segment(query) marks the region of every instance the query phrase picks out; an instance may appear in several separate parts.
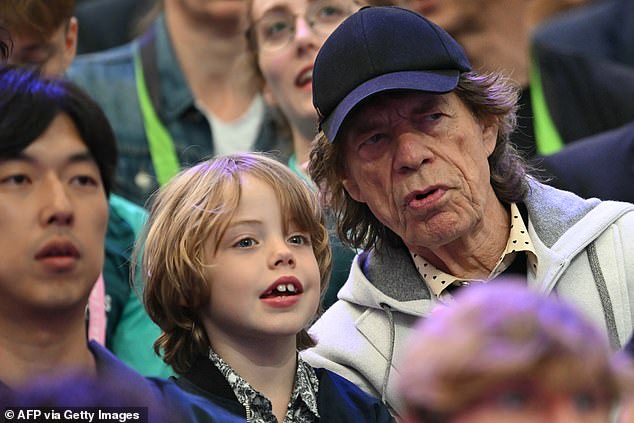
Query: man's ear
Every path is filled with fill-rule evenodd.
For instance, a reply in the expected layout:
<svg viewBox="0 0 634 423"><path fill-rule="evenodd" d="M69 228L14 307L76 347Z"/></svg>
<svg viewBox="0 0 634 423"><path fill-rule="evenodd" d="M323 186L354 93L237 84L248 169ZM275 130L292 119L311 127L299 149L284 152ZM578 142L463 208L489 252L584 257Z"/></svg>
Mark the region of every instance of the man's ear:
<svg viewBox="0 0 634 423"><path fill-rule="evenodd" d="M352 179L347 177L342 180L342 184L348 193L355 201L363 203L365 202L362 195L358 184Z"/></svg>
<svg viewBox="0 0 634 423"><path fill-rule="evenodd" d="M68 68L74 60L76 56L78 36L78 22L76 17L71 17L68 26L65 36L64 47L64 69Z"/></svg>
<svg viewBox="0 0 634 423"><path fill-rule="evenodd" d="M483 136L483 145L486 152L487 157L490 157L494 150L497 144L498 130L499 128L497 119L490 119L486 121L481 123L482 132Z"/></svg>

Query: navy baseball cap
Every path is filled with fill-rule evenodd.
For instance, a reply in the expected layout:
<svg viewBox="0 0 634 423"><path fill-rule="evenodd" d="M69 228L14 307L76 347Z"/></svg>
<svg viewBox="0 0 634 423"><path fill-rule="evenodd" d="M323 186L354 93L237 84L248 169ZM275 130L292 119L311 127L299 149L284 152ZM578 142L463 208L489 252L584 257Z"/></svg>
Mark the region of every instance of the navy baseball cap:
<svg viewBox="0 0 634 423"><path fill-rule="evenodd" d="M461 73L471 71L471 66L461 46L445 31L416 12L396 7L365 7L347 18L327 39L316 57L313 72L313 103L319 115L319 127L331 142L335 140L343 122L356 105L372 95L389 90L413 90L437 93L447 93L456 88Z"/></svg>

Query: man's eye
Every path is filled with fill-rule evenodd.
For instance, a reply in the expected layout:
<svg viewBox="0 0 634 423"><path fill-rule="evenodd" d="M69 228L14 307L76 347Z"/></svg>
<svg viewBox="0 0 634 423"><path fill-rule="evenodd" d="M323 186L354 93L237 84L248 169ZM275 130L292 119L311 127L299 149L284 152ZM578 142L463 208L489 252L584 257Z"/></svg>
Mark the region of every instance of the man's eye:
<svg viewBox="0 0 634 423"><path fill-rule="evenodd" d="M309 238L303 235L294 235L289 238L288 242L294 244L300 245L309 244L310 242Z"/></svg>
<svg viewBox="0 0 634 423"><path fill-rule="evenodd" d="M82 186L97 186L98 184L97 180L94 177L86 175L80 175L73 177L71 182L74 184Z"/></svg>
<svg viewBox="0 0 634 423"><path fill-rule="evenodd" d="M5 184L18 185L22 185L27 183L30 181L28 177L28 176L21 174L17 174L15 175L11 175L2 179L1 183Z"/></svg>
<svg viewBox="0 0 634 423"><path fill-rule="evenodd" d="M442 113L431 113L433 114L426 115L425 118L426 120L431 121L435 121L441 119L443 115Z"/></svg>
<svg viewBox="0 0 634 423"><path fill-rule="evenodd" d="M367 138L366 139L363 143L365 145L373 145L385 139L386 137L385 135L381 133L377 133Z"/></svg>

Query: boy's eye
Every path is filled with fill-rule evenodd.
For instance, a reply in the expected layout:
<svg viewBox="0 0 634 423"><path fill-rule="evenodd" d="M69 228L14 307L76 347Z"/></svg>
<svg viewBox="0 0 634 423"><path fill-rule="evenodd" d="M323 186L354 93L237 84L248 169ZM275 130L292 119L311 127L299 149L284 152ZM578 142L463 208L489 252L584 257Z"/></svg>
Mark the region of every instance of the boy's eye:
<svg viewBox="0 0 634 423"><path fill-rule="evenodd" d="M248 248L253 246L257 243L256 242L253 238L244 238L240 240L235 244L234 245L235 247L244 248Z"/></svg>
<svg viewBox="0 0 634 423"><path fill-rule="evenodd" d="M311 243L307 236L297 234L290 237L288 241L293 244L302 245Z"/></svg>

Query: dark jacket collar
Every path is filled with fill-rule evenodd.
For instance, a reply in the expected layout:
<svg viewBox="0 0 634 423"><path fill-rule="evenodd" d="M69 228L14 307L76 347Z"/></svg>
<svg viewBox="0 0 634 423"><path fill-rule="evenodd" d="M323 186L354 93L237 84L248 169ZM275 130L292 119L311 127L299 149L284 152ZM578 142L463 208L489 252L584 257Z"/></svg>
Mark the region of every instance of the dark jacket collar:
<svg viewBox="0 0 634 423"><path fill-rule="evenodd" d="M205 397L220 405L232 413L239 415L246 416L246 411L239 402L232 388L216 366L205 356L200 355L194 362L189 371L179 378L175 379L176 384L186 391L195 394Z"/></svg>

